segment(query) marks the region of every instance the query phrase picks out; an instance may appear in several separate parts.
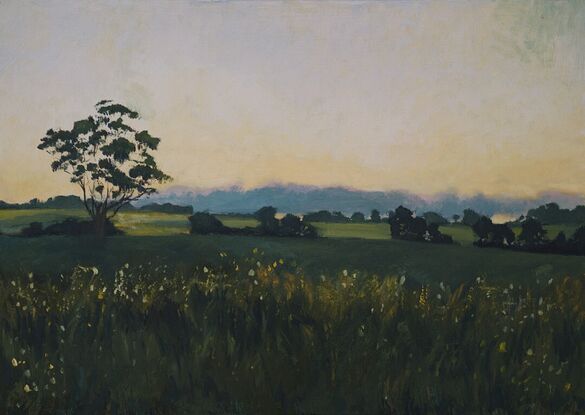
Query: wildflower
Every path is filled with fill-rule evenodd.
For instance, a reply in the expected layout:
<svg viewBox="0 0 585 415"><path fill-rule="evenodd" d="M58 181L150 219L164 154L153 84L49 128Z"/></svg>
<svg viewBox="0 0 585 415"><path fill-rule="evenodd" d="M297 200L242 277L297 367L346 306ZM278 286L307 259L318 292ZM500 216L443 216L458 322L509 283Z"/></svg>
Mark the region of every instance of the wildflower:
<svg viewBox="0 0 585 415"><path fill-rule="evenodd" d="M258 285L258 282L255 278L254 281L254 285Z"/></svg>
<svg viewBox="0 0 585 415"><path fill-rule="evenodd" d="M532 349L530 349L532 348L528 349L526 353L528 356L532 356L534 353Z"/></svg>
<svg viewBox="0 0 585 415"><path fill-rule="evenodd" d="M321 275L320 278L323 283L324 281L325 283L326 279L325 275Z"/></svg>
<svg viewBox="0 0 585 415"><path fill-rule="evenodd" d="M92 283L90 286L90 291L93 292L94 290L94 286Z"/></svg>
<svg viewBox="0 0 585 415"><path fill-rule="evenodd" d="M441 290L445 291L445 287L443 282L441 281L439 285L441 289Z"/></svg>
<svg viewBox="0 0 585 415"><path fill-rule="evenodd" d="M30 290L31 289L34 289L34 283L31 282L29 285Z"/></svg>
<svg viewBox="0 0 585 415"><path fill-rule="evenodd" d="M65 327L62 325L60 325L60 328L62 332L65 332Z"/></svg>
<svg viewBox="0 0 585 415"><path fill-rule="evenodd" d="M253 277L255 275L255 271L252 269L250 269L248 273L248 276Z"/></svg>
<svg viewBox="0 0 585 415"><path fill-rule="evenodd" d="M16 286L16 284L14 280L12 280L11 283L13 286Z"/></svg>
<svg viewBox="0 0 585 415"><path fill-rule="evenodd" d="M548 281L548 285L551 285L553 281L553 278L550 278Z"/></svg>
<svg viewBox="0 0 585 415"><path fill-rule="evenodd" d="M56 384L56 380L55 377L51 377L50 379L50 383L54 385Z"/></svg>
<svg viewBox="0 0 585 415"><path fill-rule="evenodd" d="M272 265L274 269L275 268L277 267L277 263L275 260Z"/></svg>
<svg viewBox="0 0 585 415"><path fill-rule="evenodd" d="M279 259L279 262L282 266L284 264L284 260L283 259Z"/></svg>
<svg viewBox="0 0 585 415"><path fill-rule="evenodd" d="M345 268L342 272L344 274L342 275L346 277L348 276L348 272Z"/></svg>
<svg viewBox="0 0 585 415"><path fill-rule="evenodd" d="M204 273L208 273L209 271L209 270L205 265L203 268Z"/></svg>
<svg viewBox="0 0 585 415"><path fill-rule="evenodd" d="M26 393L30 393L32 390L28 384L25 384L23 390L24 388L24 392Z"/></svg>
<svg viewBox="0 0 585 415"><path fill-rule="evenodd" d="M572 384L570 383L566 383L564 386L564 390L567 392L569 392L571 389L572 388Z"/></svg>
<svg viewBox="0 0 585 415"><path fill-rule="evenodd" d="M29 369L26 369L24 372L25 377L29 378L31 377L31 373Z"/></svg>
<svg viewBox="0 0 585 415"><path fill-rule="evenodd" d="M13 367L17 367L18 365L18 361L14 358L12 358L11 363Z"/></svg>
<svg viewBox="0 0 585 415"><path fill-rule="evenodd" d="M98 270L96 267L92 267L92 269L91 269L93 273L94 276L98 274L99 271Z"/></svg>
<svg viewBox="0 0 585 415"><path fill-rule="evenodd" d="M441 300L442 296L441 298L441 294L437 294L437 299L440 300Z"/></svg>
<svg viewBox="0 0 585 415"><path fill-rule="evenodd" d="M406 277L404 275L400 277L399 283L401 286L404 285L405 281L406 281Z"/></svg>

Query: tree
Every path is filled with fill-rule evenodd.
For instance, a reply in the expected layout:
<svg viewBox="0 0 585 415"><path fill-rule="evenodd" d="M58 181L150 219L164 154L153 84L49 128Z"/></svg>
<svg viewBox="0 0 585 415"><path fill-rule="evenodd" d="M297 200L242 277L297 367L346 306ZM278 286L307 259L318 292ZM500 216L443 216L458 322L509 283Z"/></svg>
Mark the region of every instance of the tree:
<svg viewBox="0 0 585 415"><path fill-rule="evenodd" d="M260 222L259 228L266 234L273 235L277 234L279 222L275 217L277 211L275 207L269 206L264 206L254 213L255 218Z"/></svg>
<svg viewBox="0 0 585 415"><path fill-rule="evenodd" d="M351 217L351 221L354 222L365 222L365 216L363 213L359 212L354 212Z"/></svg>
<svg viewBox="0 0 585 415"><path fill-rule="evenodd" d="M145 130L138 131L128 123L139 118L139 114L123 105L104 99L95 105L96 112L84 119L76 121L71 130L48 130L37 149L45 150L54 157L51 166L53 171L61 170L70 175L70 181L79 186L82 192L84 206L93 221L97 235L103 236L106 222L113 218L120 209L143 196L156 193L156 185L172 179L159 169L151 152L157 150L160 139L152 136Z"/></svg>
<svg viewBox="0 0 585 415"><path fill-rule="evenodd" d="M462 223L465 225L469 226L473 226L481 217L478 213L471 209L465 209L463 213Z"/></svg>
<svg viewBox="0 0 585 415"><path fill-rule="evenodd" d="M445 225L449 223L448 220L438 213L434 212L430 211L432 212L427 212L423 213L423 217L425 220L427 224Z"/></svg>
<svg viewBox="0 0 585 415"><path fill-rule="evenodd" d="M371 222L376 223L381 223L381 218L380 213L377 209L373 209L371 212L370 217Z"/></svg>
<svg viewBox="0 0 585 415"><path fill-rule="evenodd" d="M529 216L522 224L522 229L518 239L526 245L531 246L542 244L545 240L547 232L539 221Z"/></svg>
<svg viewBox="0 0 585 415"><path fill-rule="evenodd" d="M301 234L302 230L302 226L301 219L297 216L289 213L284 216L280 221L280 225L279 234L282 236L297 236Z"/></svg>
<svg viewBox="0 0 585 415"><path fill-rule="evenodd" d="M507 224L494 224L490 218L483 216L472 226L474 232L478 237L480 239L473 244L480 246L487 246L502 247L507 246L513 243L515 239L515 235L512 229Z"/></svg>
<svg viewBox="0 0 585 415"><path fill-rule="evenodd" d="M461 215L455 214L453 216L452 214L452 219L454 223L458 223L461 217L459 216Z"/></svg>

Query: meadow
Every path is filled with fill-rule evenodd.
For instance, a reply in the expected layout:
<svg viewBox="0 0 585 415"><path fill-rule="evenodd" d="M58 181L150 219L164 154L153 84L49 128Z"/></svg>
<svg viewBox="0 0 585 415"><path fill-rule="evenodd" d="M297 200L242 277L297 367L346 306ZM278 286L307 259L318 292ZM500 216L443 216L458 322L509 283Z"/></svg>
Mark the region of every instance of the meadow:
<svg viewBox="0 0 585 415"><path fill-rule="evenodd" d="M442 227L441 231L451 234L460 245L450 246L391 240L387 223L375 224L316 223L322 238L315 240L292 238L235 236L227 235L188 235L188 222L185 216L151 212L121 212L115 219L116 224L126 234L101 241L90 237L69 238L65 237L18 238L0 235L0 271L9 272L18 271L56 274L66 272L77 265L97 266L109 273L126 263L139 265L145 262L171 267L181 272L187 272L195 266L215 265L220 251L240 258L245 257L256 248L270 261L283 258L292 266L297 267L316 277L322 274L335 274L344 269L362 271L379 275L393 274L406 276L411 281L436 284L441 281L457 284L473 280L478 277L496 281L511 281L528 284L569 275L585 275L585 257L550 255L506 251L497 249L480 249L472 246L473 234L468 227L457 225ZM15 232L32 221L40 221L47 224L72 216L83 217L83 211L49 210L0 210L0 230L6 233ZM257 222L252 217L220 216L225 225L232 227L256 226Z"/></svg>
<svg viewBox="0 0 585 415"><path fill-rule="evenodd" d="M405 278L344 272L315 279L286 267L286 260L267 262L255 255L240 260L221 253L221 266L196 268L186 275L161 267L124 265L110 277L97 268L78 267L56 279L22 273L0 281L0 404L9 414L256 414L261 413L334 414L461 414L465 413L520 414L582 413L585 408L584 354L585 314L582 299L585 292L584 278L566 278L522 288L513 284L492 284L480 279L461 286L409 288Z"/></svg>
<svg viewBox="0 0 585 415"><path fill-rule="evenodd" d="M181 215L123 211L114 222L126 234L109 238L50 236L34 238L0 236L0 410L12 414L259 414L334 414L461 414L465 413L520 414L579 413L585 411L585 382L581 376L585 361L585 310L582 299L585 292L585 258L475 248L469 228L457 225L442 228L460 243L452 246L390 240L388 224L316 224L324 237L315 239L227 235L189 235L187 218ZM84 217L81 211L0 211L0 231L14 233L34 220L49 224L71 216ZM225 225L235 227L256 226L256 220L246 217L220 216Z"/></svg>

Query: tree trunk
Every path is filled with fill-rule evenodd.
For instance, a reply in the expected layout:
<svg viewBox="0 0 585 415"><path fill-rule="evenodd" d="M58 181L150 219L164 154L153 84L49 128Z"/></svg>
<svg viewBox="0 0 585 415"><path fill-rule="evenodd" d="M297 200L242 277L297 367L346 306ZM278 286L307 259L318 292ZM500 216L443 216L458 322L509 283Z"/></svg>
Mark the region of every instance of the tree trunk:
<svg viewBox="0 0 585 415"><path fill-rule="evenodd" d="M101 208L96 214L94 218L94 224L95 232L96 236L101 238L105 237L106 229L106 211L101 211Z"/></svg>

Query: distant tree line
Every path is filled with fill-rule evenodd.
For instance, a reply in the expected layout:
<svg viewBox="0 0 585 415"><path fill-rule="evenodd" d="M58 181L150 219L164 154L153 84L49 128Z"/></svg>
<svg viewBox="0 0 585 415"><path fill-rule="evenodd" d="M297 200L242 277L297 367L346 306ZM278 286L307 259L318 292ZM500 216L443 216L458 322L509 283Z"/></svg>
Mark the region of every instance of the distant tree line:
<svg viewBox="0 0 585 415"><path fill-rule="evenodd" d="M453 243L452 237L444 234L439 231L439 223L431 220L438 220L434 215L426 215L431 219L430 223L425 217L417 217L414 212L400 205L395 211L391 211L389 217L390 230L392 238L404 240L437 243L449 244Z"/></svg>
<svg viewBox="0 0 585 415"><path fill-rule="evenodd" d="M574 209L561 209L557 203L548 203L537 208L529 210L525 216L536 219L543 224L550 224L585 223L585 206L581 205L576 206Z"/></svg>
<svg viewBox="0 0 585 415"><path fill-rule="evenodd" d="M190 234L234 234L264 236L299 237L314 238L319 236L316 228L299 217L290 213L279 219L276 218L277 209L271 206L266 206L255 212L254 216L260 224L256 227L234 228L225 226L218 218L207 212L197 212L189 217L190 227Z"/></svg>
<svg viewBox="0 0 585 415"><path fill-rule="evenodd" d="M505 224L494 224L490 218L483 216L471 227L478 238L474 243L475 246L482 247L492 247L539 253L549 253L571 255L585 255L585 225L578 227L569 239L562 230L552 239L548 239L547 232L540 221L532 217L524 218L520 224L520 232L517 237L509 223Z"/></svg>
<svg viewBox="0 0 585 415"><path fill-rule="evenodd" d="M381 223L382 219L380 213L377 209L373 209L367 219L365 214L361 212L355 212L349 217L338 211L321 210L316 212L309 212L303 216L303 220L307 222L338 223L365 223L369 222L374 223Z"/></svg>
<svg viewBox="0 0 585 415"><path fill-rule="evenodd" d="M80 197L72 195L60 196L50 197L45 202L37 198L32 199L28 202L22 203L10 203L0 200L0 210L47 209L85 209L84 204ZM120 211L147 211L177 214L193 214L193 206L182 206L169 203L157 204L159 203L152 203L137 207L131 204L127 204L122 207Z"/></svg>

